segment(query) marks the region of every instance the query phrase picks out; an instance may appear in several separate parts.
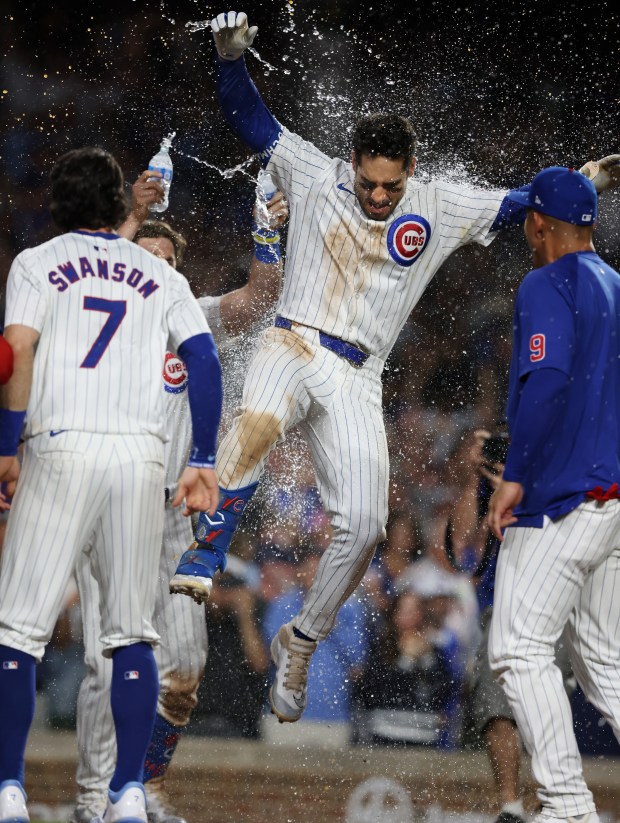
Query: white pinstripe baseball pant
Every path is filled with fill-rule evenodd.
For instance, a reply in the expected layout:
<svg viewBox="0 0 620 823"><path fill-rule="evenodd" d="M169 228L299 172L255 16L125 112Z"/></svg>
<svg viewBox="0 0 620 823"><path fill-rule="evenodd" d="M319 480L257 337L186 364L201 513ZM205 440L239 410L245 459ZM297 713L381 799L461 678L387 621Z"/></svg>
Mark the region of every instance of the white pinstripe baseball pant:
<svg viewBox="0 0 620 823"><path fill-rule="evenodd" d="M240 412L218 449L217 468L221 486L229 491L258 482L270 451L296 423L308 443L322 501L332 525L332 541L322 557L313 583L295 623L299 630L310 637L321 640L329 633L339 608L357 586L369 564L376 546L385 536L389 466L382 407L381 378L383 362L371 355L364 366L358 367L319 345L319 331L294 324L294 330L273 327L266 330L248 371Z"/></svg>
<svg viewBox="0 0 620 823"><path fill-rule="evenodd" d="M532 761L532 773L540 787L538 793L545 814L562 820L596 810L583 776L581 760L573 730L570 706L554 656L554 644L568 622L566 637L574 673L587 699L599 709L620 741L620 553L620 502L615 499L602 505L588 500L554 523L545 517L543 528L508 528L499 554L489 651L491 665L506 693Z"/></svg>
<svg viewBox="0 0 620 823"><path fill-rule="evenodd" d="M44 433L26 441L23 465L8 524L0 577L0 643L21 650L40 660L58 617L66 587L78 559L95 528L99 528L101 537L90 558L102 591L101 636L105 654L119 647L140 642L158 643L159 638L152 625L156 564L163 526L162 496L164 443L157 437L148 435L109 435L66 431L54 437Z"/></svg>
<svg viewBox="0 0 620 823"><path fill-rule="evenodd" d="M175 570L180 556L193 539L190 519L167 503L165 508L163 543L161 547L153 623L162 640L154 650L160 685L157 712L175 726L185 727L197 702L197 690L205 668L207 656L207 633L205 609L189 598L172 596L169 591L169 581ZM77 719L78 758L77 779L79 788L78 809L88 810L94 816L103 812L107 796L107 790L116 762L116 744L110 702L112 663L102 657L99 635L99 588L92 574L88 556L84 555L77 572L84 628L85 661L88 670L79 691ZM163 504L163 486L159 491L159 506Z"/></svg>

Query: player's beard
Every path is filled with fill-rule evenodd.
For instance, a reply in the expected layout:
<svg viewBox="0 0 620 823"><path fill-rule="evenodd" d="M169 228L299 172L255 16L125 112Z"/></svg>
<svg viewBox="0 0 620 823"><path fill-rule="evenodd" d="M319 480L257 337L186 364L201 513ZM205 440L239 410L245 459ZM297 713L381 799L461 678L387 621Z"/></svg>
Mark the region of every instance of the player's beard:
<svg viewBox="0 0 620 823"><path fill-rule="evenodd" d="M379 221L385 221L392 214L401 198L394 201L390 200L386 200L378 202L374 201L360 186L354 185L355 193L359 204L366 217L372 220Z"/></svg>

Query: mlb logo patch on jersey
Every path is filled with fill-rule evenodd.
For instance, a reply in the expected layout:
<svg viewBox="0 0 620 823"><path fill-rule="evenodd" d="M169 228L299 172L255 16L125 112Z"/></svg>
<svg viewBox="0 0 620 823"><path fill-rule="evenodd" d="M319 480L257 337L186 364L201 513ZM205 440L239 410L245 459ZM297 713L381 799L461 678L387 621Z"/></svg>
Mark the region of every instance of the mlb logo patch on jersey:
<svg viewBox="0 0 620 823"><path fill-rule="evenodd" d="M126 671L124 674L124 679L127 680L138 680L140 676L138 671L134 670L130 670L132 671Z"/></svg>
<svg viewBox="0 0 620 823"><path fill-rule="evenodd" d="M19 667L18 661L3 661L3 670L17 670Z"/></svg>
<svg viewBox="0 0 620 823"><path fill-rule="evenodd" d="M387 246L390 255L395 262L405 267L411 266L421 255L425 249L431 236L431 227L427 220L419 215L411 214L405 214L396 219L389 228L387 239Z"/></svg>
<svg viewBox="0 0 620 823"><path fill-rule="evenodd" d="M177 394L185 391L187 387L188 377L187 369L185 364L175 353L167 352L165 358L163 373L164 388L168 392Z"/></svg>

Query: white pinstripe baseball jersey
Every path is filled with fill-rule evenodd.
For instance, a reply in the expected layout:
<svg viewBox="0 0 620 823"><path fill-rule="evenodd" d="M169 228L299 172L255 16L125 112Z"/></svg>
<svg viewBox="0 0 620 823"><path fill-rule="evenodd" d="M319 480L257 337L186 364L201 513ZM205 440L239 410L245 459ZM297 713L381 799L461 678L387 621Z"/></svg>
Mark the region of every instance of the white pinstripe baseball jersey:
<svg viewBox="0 0 620 823"><path fill-rule="evenodd" d="M283 289L277 312L285 317L350 342L385 360L407 318L435 273L453 251L471 241L487 246L495 236L490 230L506 192L476 189L439 181L419 183L410 177L405 194L387 221L372 221L364 215L353 192L354 174L350 161L331 159L297 135L284 128L266 167L289 199L291 215Z"/></svg>
<svg viewBox="0 0 620 823"><path fill-rule="evenodd" d="M176 349L185 339L210 330L185 278L160 259L123 238L103 233L69 232L15 257L8 281L6 324L25 324L40 332L27 420L26 436L65 429L101 433L134 434L149 433L165 439L163 399L159 379L166 348ZM48 364L54 363L52 380Z"/></svg>

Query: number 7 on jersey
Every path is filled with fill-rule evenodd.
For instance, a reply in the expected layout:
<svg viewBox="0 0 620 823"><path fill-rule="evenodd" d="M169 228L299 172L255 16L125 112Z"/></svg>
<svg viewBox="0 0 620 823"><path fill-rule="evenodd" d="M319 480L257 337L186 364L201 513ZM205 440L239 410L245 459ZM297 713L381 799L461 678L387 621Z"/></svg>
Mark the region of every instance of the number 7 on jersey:
<svg viewBox="0 0 620 823"><path fill-rule="evenodd" d="M109 316L80 366L80 368L95 368L98 364L113 336L119 327L126 313L126 300L117 301L88 296L84 296L84 310L104 312L109 314Z"/></svg>

